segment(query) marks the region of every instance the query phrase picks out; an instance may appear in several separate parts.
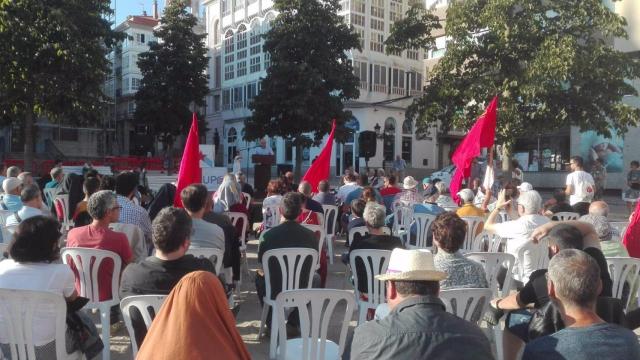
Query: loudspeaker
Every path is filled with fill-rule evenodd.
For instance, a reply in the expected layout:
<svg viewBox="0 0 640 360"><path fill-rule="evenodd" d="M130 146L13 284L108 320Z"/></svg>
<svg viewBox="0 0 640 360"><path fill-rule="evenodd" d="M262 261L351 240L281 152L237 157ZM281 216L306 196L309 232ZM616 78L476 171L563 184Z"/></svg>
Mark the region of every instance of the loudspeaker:
<svg viewBox="0 0 640 360"><path fill-rule="evenodd" d="M359 133L359 139L358 137L359 143L358 145L359 149L359 157L370 158L374 157L376 153L376 147L377 143L376 134L374 131L363 131Z"/></svg>

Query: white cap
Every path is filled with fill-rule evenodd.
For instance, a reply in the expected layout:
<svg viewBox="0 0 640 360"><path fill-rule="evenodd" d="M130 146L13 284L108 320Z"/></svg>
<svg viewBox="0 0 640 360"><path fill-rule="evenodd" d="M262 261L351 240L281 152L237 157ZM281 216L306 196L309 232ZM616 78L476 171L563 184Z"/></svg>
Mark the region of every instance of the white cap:
<svg viewBox="0 0 640 360"><path fill-rule="evenodd" d="M475 195L471 189L465 188L467 189L463 189L456 194L465 202L472 202L475 196Z"/></svg>
<svg viewBox="0 0 640 360"><path fill-rule="evenodd" d="M516 188L521 192L525 192L533 190L533 185L527 182L523 182Z"/></svg>
<svg viewBox="0 0 640 360"><path fill-rule="evenodd" d="M16 188L22 185L22 181L17 178L13 177L9 177L4 180L2 184L2 187L5 193L7 194L14 190Z"/></svg>

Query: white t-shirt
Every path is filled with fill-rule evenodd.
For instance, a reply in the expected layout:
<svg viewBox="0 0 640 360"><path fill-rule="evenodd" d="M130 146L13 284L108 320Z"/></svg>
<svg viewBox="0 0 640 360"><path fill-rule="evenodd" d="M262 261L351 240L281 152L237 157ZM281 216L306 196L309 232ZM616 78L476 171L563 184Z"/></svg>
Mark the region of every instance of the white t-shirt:
<svg viewBox="0 0 640 360"><path fill-rule="evenodd" d="M576 203L583 202L589 202L593 199L595 186L595 182L591 174L581 170L578 170L568 174L566 181L566 185L572 185L573 189L573 194L569 198L569 202L571 206L575 205Z"/></svg>
<svg viewBox="0 0 640 360"><path fill-rule="evenodd" d="M0 262L0 288L7 289L32 290L37 291L47 291L58 294L65 297L70 297L75 291L74 274L67 264L32 263L18 263L11 259ZM55 337L54 310L49 304L42 304L34 315L34 323L33 338L35 346L41 346L49 343L53 341ZM8 339L2 317L0 320L0 342L7 343Z"/></svg>
<svg viewBox="0 0 640 360"><path fill-rule="evenodd" d="M528 281L530 274L536 270L532 260L529 256L531 252L525 251L523 260L524 274L525 278L521 279L518 273L519 264L518 253L520 249L525 246L532 248L537 245L530 241L530 237L533 231L540 226L545 224L550 221L547 217L540 215L524 215L517 219L494 225L494 232L502 238L506 239L506 248L505 252L511 254L515 257L515 261L513 269L513 274L515 279L524 282Z"/></svg>
<svg viewBox="0 0 640 360"><path fill-rule="evenodd" d="M25 220L32 217L36 216L43 215L42 209L39 209L27 206L23 206L17 213L21 220ZM18 225L19 221L16 219L15 214L13 214L6 218L6 226Z"/></svg>
<svg viewBox="0 0 640 360"><path fill-rule="evenodd" d="M274 195L266 197L263 201L263 205L262 210L264 230L274 227L280 223L280 219L277 219L279 212L278 208L281 204L283 196L279 195Z"/></svg>

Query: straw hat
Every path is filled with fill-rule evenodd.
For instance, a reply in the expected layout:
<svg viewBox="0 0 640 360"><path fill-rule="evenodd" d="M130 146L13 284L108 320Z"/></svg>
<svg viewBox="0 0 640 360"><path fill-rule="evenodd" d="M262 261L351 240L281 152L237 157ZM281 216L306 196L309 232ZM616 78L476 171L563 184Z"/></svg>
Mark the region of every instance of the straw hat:
<svg viewBox="0 0 640 360"><path fill-rule="evenodd" d="M403 185L404 189L408 189L407 190L415 188L418 184L418 183L412 176L408 176L404 178Z"/></svg>
<svg viewBox="0 0 640 360"><path fill-rule="evenodd" d="M376 279L383 281L391 280L418 281L439 281L447 278L447 274L436 269L434 265L433 254L426 249L408 250L396 248L392 252L386 274L377 275Z"/></svg>

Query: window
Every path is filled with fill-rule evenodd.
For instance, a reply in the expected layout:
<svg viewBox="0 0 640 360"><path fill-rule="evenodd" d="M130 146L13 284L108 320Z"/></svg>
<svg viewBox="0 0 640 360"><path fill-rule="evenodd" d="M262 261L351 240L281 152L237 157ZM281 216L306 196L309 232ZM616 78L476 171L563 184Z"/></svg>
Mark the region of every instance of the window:
<svg viewBox="0 0 640 360"><path fill-rule="evenodd" d="M236 41L237 45L236 46L237 50L239 50L244 49L247 45L247 33L241 29L240 29L236 36Z"/></svg>
<svg viewBox="0 0 640 360"><path fill-rule="evenodd" d="M252 73L259 72L261 67L260 64L260 60L261 60L259 56L258 56L250 59L250 73Z"/></svg>
<svg viewBox="0 0 640 360"><path fill-rule="evenodd" d="M224 43L225 59L225 63L232 63L234 60L234 44L233 33L229 31L226 36Z"/></svg>
<svg viewBox="0 0 640 360"><path fill-rule="evenodd" d="M232 127L228 130L227 135L227 160L229 164L233 163L234 158L236 154L236 150L237 132L235 128Z"/></svg>
<svg viewBox="0 0 640 360"><path fill-rule="evenodd" d="M355 34L356 33L357 33L359 37L360 46L363 51L365 50L365 34L364 29L358 27L354 27Z"/></svg>
<svg viewBox="0 0 640 360"><path fill-rule="evenodd" d="M124 77L123 79L122 86L124 92L125 90L125 92L130 90L129 81L129 77Z"/></svg>
<svg viewBox="0 0 640 360"><path fill-rule="evenodd" d="M222 67L221 60L221 56L216 56L215 61L215 84L216 88L220 88L221 84L222 72L221 73Z"/></svg>
<svg viewBox="0 0 640 360"><path fill-rule="evenodd" d="M410 136L403 136L402 139L402 144L401 142L402 147L401 151L402 151L401 157L407 164L411 164L412 156L412 137Z"/></svg>
<svg viewBox="0 0 640 360"><path fill-rule="evenodd" d="M230 4L232 0L222 0L222 12L223 16L230 15L231 13L231 8Z"/></svg>
<svg viewBox="0 0 640 360"><path fill-rule="evenodd" d="M402 2L397 2L396 0L392 0L390 4L390 13L389 20L393 22L401 20L402 18L403 11L402 10Z"/></svg>
<svg viewBox="0 0 640 360"><path fill-rule="evenodd" d="M136 43L139 44L145 44L145 34L141 33L136 33L135 35Z"/></svg>
<svg viewBox="0 0 640 360"><path fill-rule="evenodd" d="M383 53L384 53L384 34L376 32L371 32L370 49L372 51Z"/></svg>
<svg viewBox="0 0 640 360"><path fill-rule="evenodd" d="M254 97L258 94L258 83L256 82L251 83L247 84L247 90L246 88L247 95L247 103L250 103Z"/></svg>
<svg viewBox="0 0 640 360"><path fill-rule="evenodd" d="M442 57L444 54L446 50L446 39L444 36L440 36L435 39L435 45L434 49L430 50L428 58L433 58L431 59Z"/></svg>
<svg viewBox="0 0 640 360"><path fill-rule="evenodd" d="M413 133L413 124L412 120L405 120L403 123L402 127L402 131L403 135L412 135Z"/></svg>
<svg viewBox="0 0 640 360"><path fill-rule="evenodd" d="M377 65L373 65L373 91L380 92L387 92L387 70L386 66L375 64Z"/></svg>
<svg viewBox="0 0 640 360"><path fill-rule="evenodd" d="M237 77L240 77L246 75L247 73L246 61L242 61L237 63Z"/></svg>
<svg viewBox="0 0 640 360"><path fill-rule="evenodd" d="M235 11L242 9L244 6L244 0L235 0L235 3L234 10L237 10Z"/></svg>
<svg viewBox="0 0 640 360"><path fill-rule="evenodd" d="M422 73L412 72L410 73L409 74L409 90L412 91L417 92L422 91Z"/></svg>
<svg viewBox="0 0 640 360"><path fill-rule="evenodd" d="M358 14L354 13L355 14L351 14L351 23L352 25L356 25L364 27L365 25L365 16L363 15Z"/></svg>
<svg viewBox="0 0 640 360"><path fill-rule="evenodd" d="M225 65L225 80L229 80L234 78L234 65L232 64L230 65Z"/></svg>
<svg viewBox="0 0 640 360"><path fill-rule="evenodd" d="M213 98L213 106L214 112L216 112L220 111L220 95L215 95Z"/></svg>
<svg viewBox="0 0 640 360"><path fill-rule="evenodd" d="M407 50L407 57L408 59L417 60L419 59L419 51L414 49L411 49Z"/></svg>
<svg viewBox="0 0 640 360"><path fill-rule="evenodd" d="M396 124L395 119L390 117L385 120L384 127L383 150L384 161L393 161L395 158L395 126Z"/></svg>
<svg viewBox="0 0 640 360"><path fill-rule="evenodd" d="M136 107L136 105L135 101L130 101L128 104L128 113L132 116L135 111Z"/></svg>
<svg viewBox="0 0 640 360"><path fill-rule="evenodd" d="M518 159L520 164L525 171L565 171L564 163L569 162L570 150L570 129L566 128L552 134L542 134L538 136L534 135L526 138L517 138L513 148L513 155Z"/></svg>
<svg viewBox="0 0 640 360"><path fill-rule="evenodd" d="M384 19L384 0L372 0L371 3L371 16L379 18Z"/></svg>
<svg viewBox="0 0 640 360"><path fill-rule="evenodd" d="M371 21L371 29L381 31L385 32L384 31L384 22L385 21L372 18Z"/></svg>
<svg viewBox="0 0 640 360"><path fill-rule="evenodd" d="M131 90L138 90L140 88L141 80L142 79L136 78L131 78Z"/></svg>
<svg viewBox="0 0 640 360"><path fill-rule="evenodd" d="M227 110L231 109L231 89L223 89L222 94L222 110Z"/></svg>
<svg viewBox="0 0 640 360"><path fill-rule="evenodd" d="M261 38L260 33L256 30L258 29L254 29L251 33L250 38L250 55L253 56L259 54L261 51Z"/></svg>
<svg viewBox="0 0 640 360"><path fill-rule="evenodd" d="M130 58L128 54L126 55L124 55L122 59L122 69L128 69L130 64Z"/></svg>
<svg viewBox="0 0 640 360"><path fill-rule="evenodd" d="M392 69L392 80L391 84L392 88L392 93L394 94L401 95L405 95L405 73L403 70L397 69Z"/></svg>
<svg viewBox="0 0 640 360"><path fill-rule="evenodd" d="M233 88L233 109L245 107L244 106L244 88L241 86Z"/></svg>
<svg viewBox="0 0 640 360"><path fill-rule="evenodd" d="M352 3L352 11L357 12L364 14L366 13L366 11L365 0L353 0Z"/></svg>
<svg viewBox="0 0 640 360"><path fill-rule="evenodd" d="M360 88L364 89L368 89L368 79L367 74L368 64L365 62L355 61L354 59L353 64L353 71L354 75L358 77L360 81Z"/></svg>
<svg viewBox="0 0 640 360"><path fill-rule="evenodd" d="M267 70L270 66L270 54L267 52L265 52L264 55L264 69Z"/></svg>

